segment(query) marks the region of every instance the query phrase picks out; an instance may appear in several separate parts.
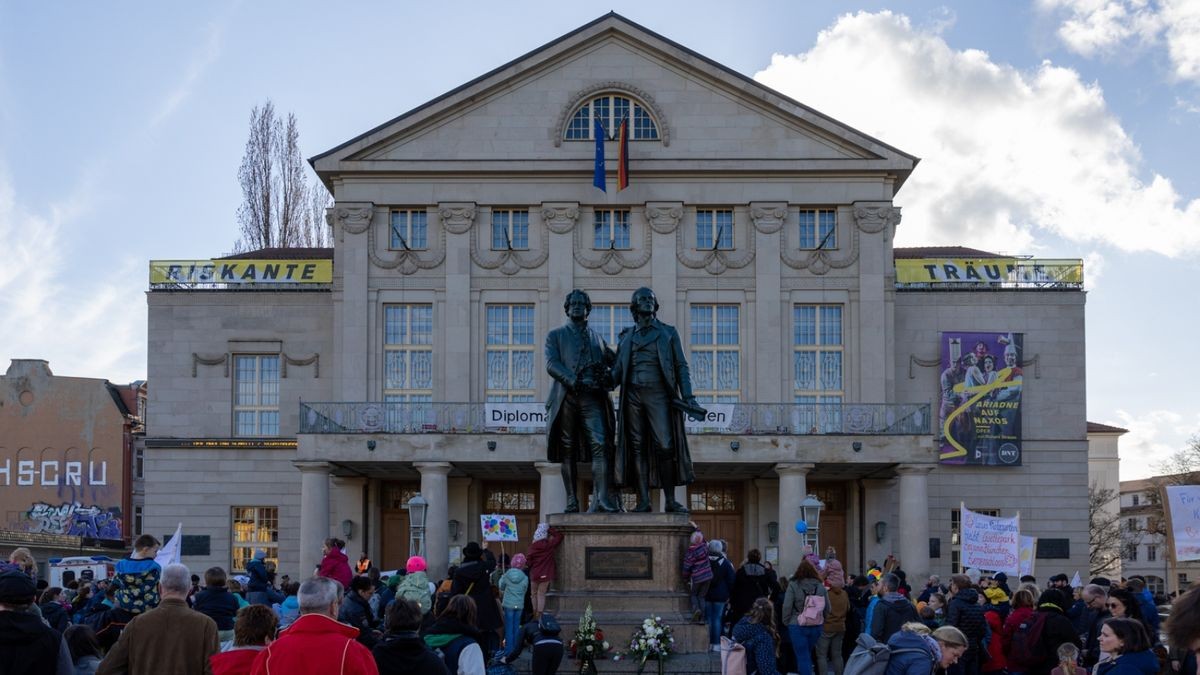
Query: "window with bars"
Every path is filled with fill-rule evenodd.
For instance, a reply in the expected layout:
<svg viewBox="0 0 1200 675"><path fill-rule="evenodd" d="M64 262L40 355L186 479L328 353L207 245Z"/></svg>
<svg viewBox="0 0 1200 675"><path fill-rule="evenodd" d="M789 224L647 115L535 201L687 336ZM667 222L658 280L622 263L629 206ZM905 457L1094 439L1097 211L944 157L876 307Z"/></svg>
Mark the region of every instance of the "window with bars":
<svg viewBox="0 0 1200 675"><path fill-rule="evenodd" d="M697 211L696 221L697 250L733 250L733 211L729 209L702 209Z"/></svg>
<svg viewBox="0 0 1200 675"><path fill-rule="evenodd" d="M595 209L594 214L594 249L617 249L626 250L631 248L630 215L629 210L609 209Z"/></svg>
<svg viewBox="0 0 1200 675"><path fill-rule="evenodd" d="M264 549L266 553L266 560L278 564L279 516L279 508L272 506L233 506L232 511L232 523L231 570L244 571L247 563L253 558L256 549Z"/></svg>
<svg viewBox="0 0 1200 675"><path fill-rule="evenodd" d="M740 401L740 345L739 306L724 304L697 304L690 307L690 363L694 394L699 402L727 403Z"/></svg>
<svg viewBox="0 0 1200 675"><path fill-rule="evenodd" d="M383 393L385 402L432 402L433 388L432 357L432 341L433 321L431 304L391 304L384 307L384 388Z"/></svg>
<svg viewBox="0 0 1200 675"><path fill-rule="evenodd" d="M586 102L579 107L572 116L565 133L565 140L595 140L594 136L595 120L599 120L608 140L615 138L622 119L629 118L629 140L658 140L659 136L656 122L640 102L620 95L600 95Z"/></svg>
<svg viewBox="0 0 1200 675"><path fill-rule="evenodd" d="M490 486L486 488L484 500L484 511L488 513L536 512L538 507L536 490L530 486Z"/></svg>
<svg viewBox="0 0 1200 675"><path fill-rule="evenodd" d="M836 221L836 211L832 209L801 209L799 213L799 249L837 249Z"/></svg>
<svg viewBox="0 0 1200 675"><path fill-rule="evenodd" d="M492 215L492 250L524 250L529 248L529 210L493 210Z"/></svg>
<svg viewBox="0 0 1200 675"><path fill-rule="evenodd" d="M689 489L688 500L689 510L693 512L737 512L739 508L739 491L736 486L728 485L698 485Z"/></svg>
<svg viewBox="0 0 1200 675"><path fill-rule="evenodd" d="M490 402L533 402L535 394L534 304L489 304L486 308L486 400Z"/></svg>
<svg viewBox="0 0 1200 675"><path fill-rule="evenodd" d="M389 248L393 250L419 250L427 248L427 214L426 210L406 209L393 209L390 213L389 237L390 241Z"/></svg>
<svg viewBox="0 0 1200 675"><path fill-rule="evenodd" d="M793 309L793 400L797 405L795 425L798 429L832 431L840 428L840 406L844 398L844 341L841 305L796 305Z"/></svg>
<svg viewBox="0 0 1200 675"><path fill-rule="evenodd" d="M280 364L278 355L235 355L234 400L233 412L234 418L234 435L239 436L274 436L279 434L279 404Z"/></svg>
<svg viewBox="0 0 1200 675"><path fill-rule="evenodd" d="M950 511L951 531L951 541L952 549L951 553L952 573L955 574L962 572L961 563L961 544L960 540L961 526L961 509L953 509ZM983 515L998 517L1001 515L1000 509L989 509L985 508L981 509L971 508L970 510Z"/></svg>

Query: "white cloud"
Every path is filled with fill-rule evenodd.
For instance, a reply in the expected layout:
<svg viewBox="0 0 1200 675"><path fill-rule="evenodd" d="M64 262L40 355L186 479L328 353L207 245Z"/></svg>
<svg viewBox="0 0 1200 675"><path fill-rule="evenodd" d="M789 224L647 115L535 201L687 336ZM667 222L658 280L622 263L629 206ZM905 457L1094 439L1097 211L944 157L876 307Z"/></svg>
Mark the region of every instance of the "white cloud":
<svg viewBox="0 0 1200 675"><path fill-rule="evenodd" d="M115 381L145 378L144 337L145 333L144 276L133 259L117 260L102 256L82 264L67 264L64 249L64 231L90 209L91 193L86 183L63 201L45 208L43 213L32 212L20 203L6 175L0 170L0 251L5 251L5 263L0 269L0 330L0 369L7 369L9 358L45 358L56 374L105 378Z"/></svg>
<svg viewBox="0 0 1200 675"><path fill-rule="evenodd" d="M1176 78L1200 81L1200 4L1194 0L1038 0L1038 7L1062 19L1057 34L1068 49L1085 57L1106 57L1125 53L1129 50L1164 43Z"/></svg>
<svg viewBox="0 0 1200 675"><path fill-rule="evenodd" d="M1096 290L1099 280L1103 274L1105 267L1106 259L1099 251L1092 251L1083 256L1084 284L1085 290L1090 291Z"/></svg>
<svg viewBox="0 0 1200 675"><path fill-rule="evenodd" d="M1116 413L1117 420L1108 423L1128 429L1129 433L1120 438L1119 445L1121 462L1120 473L1121 481L1150 477L1159 473L1159 465L1171 455L1186 447L1188 439L1200 429L1200 415L1193 414L1190 418L1172 410L1153 410L1137 414L1119 409Z"/></svg>
<svg viewBox="0 0 1200 675"><path fill-rule="evenodd" d="M1168 178L1155 174L1148 183L1139 180L1140 151L1108 109L1100 86L1083 82L1076 71L1046 62L1030 72L997 62L980 50L954 50L933 31L914 28L907 17L886 12L844 15L820 35L810 51L796 55L778 55L754 78L861 130L923 159L896 199L906 212L898 237L907 244L961 244L1010 253L1029 252L1041 230L1078 242L1107 243L1129 251L1150 250L1173 256L1200 252L1200 199L1185 204Z"/></svg>
<svg viewBox="0 0 1200 675"><path fill-rule="evenodd" d="M195 85L206 71L220 56L222 49L222 24L214 22L208 26L204 43L192 57L179 81L164 97L150 121L150 127L157 127L170 117L190 95Z"/></svg>

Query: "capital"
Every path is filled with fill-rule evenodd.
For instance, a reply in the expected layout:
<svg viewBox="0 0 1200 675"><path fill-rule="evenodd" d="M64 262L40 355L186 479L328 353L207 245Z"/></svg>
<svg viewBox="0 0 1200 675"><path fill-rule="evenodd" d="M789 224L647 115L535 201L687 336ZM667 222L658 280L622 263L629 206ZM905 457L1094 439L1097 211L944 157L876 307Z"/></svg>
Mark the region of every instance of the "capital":
<svg viewBox="0 0 1200 675"><path fill-rule="evenodd" d="M328 474L332 467L330 463L318 461L294 461L293 464L297 469L303 473L324 473Z"/></svg>
<svg viewBox="0 0 1200 675"><path fill-rule="evenodd" d="M476 204L472 202L443 202L438 205L438 210L444 229L453 234L465 234L473 224L476 213Z"/></svg>
<svg viewBox="0 0 1200 675"><path fill-rule="evenodd" d="M344 202L337 203L327 211L327 221L332 225L341 227L344 232L352 234L359 234L367 230L372 220L374 211L374 204L370 202Z"/></svg>
<svg viewBox="0 0 1200 675"><path fill-rule="evenodd" d="M645 216L650 227L659 234L669 234L675 231L678 226L683 214L683 202L646 202L645 207Z"/></svg>
<svg viewBox="0 0 1200 675"><path fill-rule="evenodd" d="M783 202L751 202L750 207L750 215L756 229L763 234L771 234L780 230L786 219L787 213L787 204Z"/></svg>
<svg viewBox="0 0 1200 675"><path fill-rule="evenodd" d="M795 475L804 476L811 472L815 467L815 463L778 463L774 468L777 474L782 477L785 475Z"/></svg>
<svg viewBox="0 0 1200 675"><path fill-rule="evenodd" d="M854 216L858 228L865 233L878 233L889 227L899 224L901 217L901 209L893 206L888 202L856 202L854 206Z"/></svg>
<svg viewBox="0 0 1200 675"><path fill-rule="evenodd" d="M447 476L453 466L448 462L434 461L419 461L412 464L421 473L422 477L428 475L439 476Z"/></svg>
<svg viewBox="0 0 1200 675"><path fill-rule="evenodd" d="M579 204L575 202L542 202L542 218L548 229L557 234L565 234L573 230L577 221L579 213Z"/></svg>

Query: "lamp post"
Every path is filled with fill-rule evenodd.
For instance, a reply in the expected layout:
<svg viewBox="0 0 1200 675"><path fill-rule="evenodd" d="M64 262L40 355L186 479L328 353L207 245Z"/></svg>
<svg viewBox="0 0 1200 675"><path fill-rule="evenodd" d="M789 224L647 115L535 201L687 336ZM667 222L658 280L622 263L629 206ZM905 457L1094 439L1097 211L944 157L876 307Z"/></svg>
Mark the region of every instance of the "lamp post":
<svg viewBox="0 0 1200 675"><path fill-rule="evenodd" d="M410 536L410 556L425 556L425 528L428 502L418 493L408 501Z"/></svg>
<svg viewBox="0 0 1200 675"><path fill-rule="evenodd" d="M801 514L806 526L806 532L803 538L806 544L811 544L813 552L817 552L819 548L819 525L820 513L825 504L813 494L808 494L800 504Z"/></svg>

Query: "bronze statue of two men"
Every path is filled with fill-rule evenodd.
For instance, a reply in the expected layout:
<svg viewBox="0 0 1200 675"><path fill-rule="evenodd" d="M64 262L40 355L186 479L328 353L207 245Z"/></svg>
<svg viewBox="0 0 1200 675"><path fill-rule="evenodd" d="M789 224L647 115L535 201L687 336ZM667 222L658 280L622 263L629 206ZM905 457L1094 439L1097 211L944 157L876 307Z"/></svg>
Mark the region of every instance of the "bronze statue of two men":
<svg viewBox="0 0 1200 675"><path fill-rule="evenodd" d="M657 320L658 302L652 290L644 287L634 292L630 306L635 324L621 333L615 352L587 322L592 303L586 292L575 288L567 297L563 307L571 322L548 333L545 346L546 367L553 380L548 403L548 461L562 463L562 474L567 496L566 512L571 513L581 510L577 491L577 461L591 461L594 487L590 512L620 512L619 487L632 486L638 496L634 512L650 512L649 489L662 488L667 512L688 512L673 496L673 487L695 481L684 425L684 414L702 419L705 410L696 403L682 343L675 328ZM620 386L619 406L615 416L609 392Z"/></svg>

